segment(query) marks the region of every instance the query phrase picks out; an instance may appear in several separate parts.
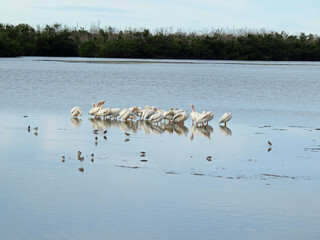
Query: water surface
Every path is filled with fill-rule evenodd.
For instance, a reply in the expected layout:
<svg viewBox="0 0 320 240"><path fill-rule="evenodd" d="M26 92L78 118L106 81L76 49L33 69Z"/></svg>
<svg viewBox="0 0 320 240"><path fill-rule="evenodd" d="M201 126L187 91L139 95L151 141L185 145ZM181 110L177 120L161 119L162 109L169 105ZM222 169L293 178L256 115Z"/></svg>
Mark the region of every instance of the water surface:
<svg viewBox="0 0 320 240"><path fill-rule="evenodd" d="M319 175L320 128L319 63L196 61L167 61L67 58L1 58L0 63L0 99L2 116L0 122L0 184L1 196L0 239L214 239L319 239L320 210ZM87 114L92 105L103 99L109 107L156 106L161 109L176 107L190 110L190 103L194 104L197 111L211 110L216 116L206 129L192 127L190 119L181 127L162 124L155 126L139 121L126 124L121 121L92 119ZM218 119L226 111L234 113L226 129L218 126ZM75 104L82 108L83 116L77 121L68 116L70 110ZM77 151L81 151L84 161L78 161ZM26 131L29 124L32 131ZM272 141L271 148L267 142Z"/></svg>

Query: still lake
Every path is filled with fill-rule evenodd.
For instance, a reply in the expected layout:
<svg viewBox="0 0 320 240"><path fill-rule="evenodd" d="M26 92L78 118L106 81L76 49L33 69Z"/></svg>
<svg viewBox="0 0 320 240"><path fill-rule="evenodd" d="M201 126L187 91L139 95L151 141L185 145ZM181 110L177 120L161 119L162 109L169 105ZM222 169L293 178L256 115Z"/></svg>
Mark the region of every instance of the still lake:
<svg viewBox="0 0 320 240"><path fill-rule="evenodd" d="M22 58L0 58L0 211L0 239L123 239L160 239L260 239L265 240L284 239L320 239L320 76L320 62L256 62L232 61L145 60L26 57ZM160 110L174 107L191 110L190 103L194 103L196 111L209 110L214 113L214 118L206 128L194 128L189 118L182 127L165 124L154 126L138 120L127 124L122 121L93 119L88 113L93 104L104 99L107 107L157 106ZM225 112L233 112L233 117L226 128L219 127L219 117ZM83 114L79 120L71 119L70 109L77 105L81 107ZM78 161L77 151L83 152L84 160ZM26 130L30 124L31 132ZM125 132L132 134L126 137Z"/></svg>

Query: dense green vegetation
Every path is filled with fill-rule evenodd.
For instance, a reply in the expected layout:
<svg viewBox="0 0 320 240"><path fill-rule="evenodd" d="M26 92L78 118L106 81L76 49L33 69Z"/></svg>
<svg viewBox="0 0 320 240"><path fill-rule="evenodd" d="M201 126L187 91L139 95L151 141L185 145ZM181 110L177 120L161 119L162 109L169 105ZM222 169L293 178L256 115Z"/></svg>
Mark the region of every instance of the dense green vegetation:
<svg viewBox="0 0 320 240"><path fill-rule="evenodd" d="M152 33L147 29L138 30L134 29L121 30L117 30L111 27L103 29L99 28L94 28L89 31L82 28L78 29L70 29L57 24L51 26L47 25L43 28L37 27L37 30L26 24L13 25L5 24L0 24L0 57L31 56L70 56L93 57L134 58L186 59L208 59L231 60L293 60L298 61L303 60L320 61L320 37L311 34L309 35L302 33L297 36L284 33L270 32L255 32L227 33L219 30L208 33L199 33L169 32L162 30Z"/></svg>

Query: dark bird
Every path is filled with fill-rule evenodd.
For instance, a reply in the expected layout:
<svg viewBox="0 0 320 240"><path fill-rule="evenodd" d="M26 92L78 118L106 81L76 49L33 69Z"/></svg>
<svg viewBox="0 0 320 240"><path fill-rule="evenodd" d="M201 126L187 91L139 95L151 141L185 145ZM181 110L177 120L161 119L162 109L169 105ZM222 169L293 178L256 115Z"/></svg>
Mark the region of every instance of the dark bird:
<svg viewBox="0 0 320 240"><path fill-rule="evenodd" d="M130 133L126 132L125 133L125 134L127 137L131 135Z"/></svg>
<svg viewBox="0 0 320 240"><path fill-rule="evenodd" d="M125 141L126 142L130 141L130 139L126 138Z"/></svg>
<svg viewBox="0 0 320 240"><path fill-rule="evenodd" d="M102 137L106 140L107 140L107 137L106 136Z"/></svg>
<svg viewBox="0 0 320 240"><path fill-rule="evenodd" d="M38 129L38 127L35 127L34 130L37 131Z"/></svg>
<svg viewBox="0 0 320 240"><path fill-rule="evenodd" d="M272 144L269 140L268 142L268 145L271 146L272 146Z"/></svg>
<svg viewBox="0 0 320 240"><path fill-rule="evenodd" d="M38 133L36 132L33 134L36 136L38 136Z"/></svg>
<svg viewBox="0 0 320 240"><path fill-rule="evenodd" d="M97 135L95 138L96 142L98 139Z"/></svg>
<svg viewBox="0 0 320 240"><path fill-rule="evenodd" d="M207 156L206 160L208 161L212 161L212 156Z"/></svg>
<svg viewBox="0 0 320 240"><path fill-rule="evenodd" d="M102 133L106 134L107 132L107 130L106 130Z"/></svg>
<svg viewBox="0 0 320 240"><path fill-rule="evenodd" d="M91 155L92 159L94 157L94 153L92 153Z"/></svg>
<svg viewBox="0 0 320 240"><path fill-rule="evenodd" d="M94 162L94 159L92 157L91 162Z"/></svg>
<svg viewBox="0 0 320 240"><path fill-rule="evenodd" d="M145 152L143 151L140 152L140 157L145 157Z"/></svg>
<svg viewBox="0 0 320 240"><path fill-rule="evenodd" d="M82 167L77 169L81 172L84 172L84 168Z"/></svg>
<svg viewBox="0 0 320 240"><path fill-rule="evenodd" d="M28 127L28 132L30 132L30 124Z"/></svg>
<svg viewBox="0 0 320 240"><path fill-rule="evenodd" d="M98 134L98 130L94 129L96 130L93 130L94 135L95 134Z"/></svg>

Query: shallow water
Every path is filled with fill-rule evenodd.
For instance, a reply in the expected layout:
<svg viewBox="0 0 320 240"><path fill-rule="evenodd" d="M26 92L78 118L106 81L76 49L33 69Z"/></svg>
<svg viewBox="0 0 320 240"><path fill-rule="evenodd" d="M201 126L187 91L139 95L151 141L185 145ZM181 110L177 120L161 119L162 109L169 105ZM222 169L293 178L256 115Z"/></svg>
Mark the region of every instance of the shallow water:
<svg viewBox="0 0 320 240"><path fill-rule="evenodd" d="M110 59L52 58L1 58L0 63L0 99L2 116L0 120L0 186L1 196L0 239L214 239L319 239L320 210L319 173L320 132L319 119L320 63L193 61L139 61ZM216 116L206 129L192 127L190 119L181 127L162 124L155 126L139 121L127 123L111 120L92 120L87 114L93 103L103 99L110 107L155 106L163 110L172 107L188 108L192 102L198 111L211 110ZM233 111L233 117L226 128L219 127L218 120L225 111ZM69 110L77 104L84 110L80 120L70 119ZM83 161L78 160L77 151L82 151ZM39 128L35 136L35 125ZM29 124L32 131L26 131Z"/></svg>

